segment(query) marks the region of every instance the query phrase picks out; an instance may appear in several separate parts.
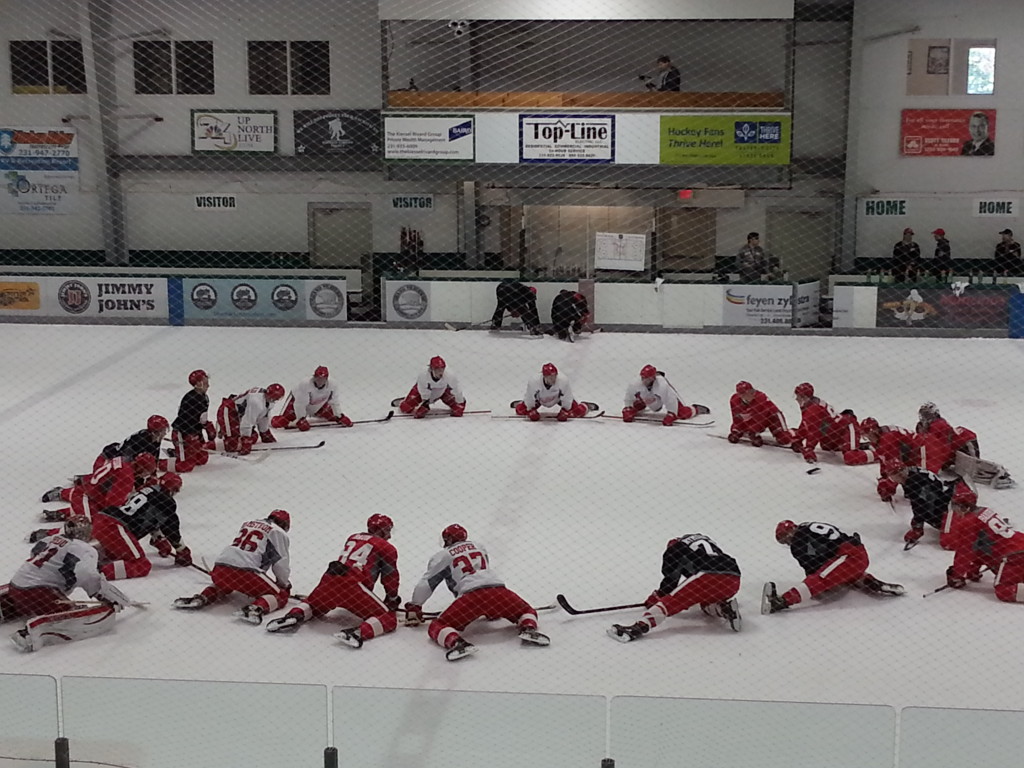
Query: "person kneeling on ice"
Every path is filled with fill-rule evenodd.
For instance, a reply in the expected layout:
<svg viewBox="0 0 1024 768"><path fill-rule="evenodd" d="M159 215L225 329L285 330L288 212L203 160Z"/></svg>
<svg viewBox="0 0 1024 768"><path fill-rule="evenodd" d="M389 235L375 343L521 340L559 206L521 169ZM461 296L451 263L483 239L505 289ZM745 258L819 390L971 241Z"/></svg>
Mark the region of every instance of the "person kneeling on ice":
<svg viewBox="0 0 1024 768"><path fill-rule="evenodd" d="M46 537L35 542L31 556L15 573L9 584L0 585L0 620L27 616L26 625L11 636L12 642L23 651L32 652L54 640L73 640L84 639L108 632L113 626L116 613L131 602L123 593L105 579L98 569L98 552L89 543L92 537L92 525L87 517L73 516L65 522L63 533ZM68 597L77 586L101 604L89 605L76 603Z"/></svg>
<svg viewBox="0 0 1024 768"><path fill-rule="evenodd" d="M430 406L439 400L449 407L451 416L460 417L465 413L466 401L456 378L447 372L445 360L439 356L435 356L430 359L427 369L418 375L416 382L404 399L396 404L402 413L411 414L418 419L425 417L430 411Z"/></svg>
<svg viewBox="0 0 1024 768"><path fill-rule="evenodd" d="M732 422L727 440L735 445L745 436L754 447L761 447L763 443L762 433L766 430L770 431L779 446L787 446L792 440L792 434L781 411L763 392L756 389L747 381L739 381L736 386L736 390L730 399Z"/></svg>
<svg viewBox="0 0 1024 768"><path fill-rule="evenodd" d="M940 531L939 543L942 548L948 550L954 549L956 541L955 516L950 509L950 501L960 486L967 487L959 478L948 481L944 481L931 472L922 468L902 466L894 469L886 476L894 488L902 484L904 491L904 496L910 501L912 512L910 527L904 535L905 550L912 549L924 535L925 523Z"/></svg>
<svg viewBox="0 0 1024 768"><path fill-rule="evenodd" d="M256 433L263 443L276 443L276 439L270 430L269 407L273 403L285 396L284 387L278 383L273 383L266 388L254 387L239 395L230 395L223 399L217 413L219 432L226 452L248 455L251 451L256 439Z"/></svg>
<svg viewBox="0 0 1024 768"><path fill-rule="evenodd" d="M456 523L446 527L441 534L443 548L430 559L425 573L405 607L405 624L409 627L419 626L423 621L422 606L441 582L445 582L457 599L429 624L428 633L430 639L445 649L447 661L456 661L477 652L477 647L466 641L460 633L479 617L490 620L503 619L518 625L518 636L524 644L549 645L551 639L538 631L537 613L525 600L509 589L491 568L486 549L469 541L466 529Z"/></svg>
<svg viewBox="0 0 1024 768"><path fill-rule="evenodd" d="M361 620L357 626L340 630L333 636L350 647L361 648L364 641L394 631L397 627L397 611L402 602L398 592L400 584L397 549L390 541L393 525L392 518L376 512L367 519L365 532L354 533L348 537L337 560L329 563L317 586L284 616L268 622L266 629L270 633L296 632L301 624L314 617L320 617L337 608L344 609ZM386 594L383 600L372 591L379 577Z"/></svg>
<svg viewBox="0 0 1024 768"><path fill-rule="evenodd" d="M633 422L638 413L646 411L658 412L665 408L666 414L661 421L664 426L671 426L675 421L689 419L698 414L706 414L711 411L705 406L697 404L691 405L684 404L675 388L667 380L664 374L651 365L646 365L641 368L639 379L630 384L626 391L622 416L624 422Z"/></svg>
<svg viewBox="0 0 1024 768"><path fill-rule="evenodd" d="M946 571L947 587L954 589L963 589L968 581L980 581L984 569L995 573L993 588L996 598L1003 602L1024 602L1024 532L1017 532L1008 520L999 516L991 509L977 506L977 495L965 484L960 484L952 499L953 511L958 520L954 524L956 536L954 563Z"/></svg>
<svg viewBox="0 0 1024 768"><path fill-rule="evenodd" d="M817 456L814 449L819 446L822 450L842 453L844 457L859 447L859 423L854 413L847 409L837 416L830 405L816 396L814 388L810 383L804 382L795 387L794 396L801 410L801 423L794 433L790 447L795 452L802 454L805 461L812 464L817 462Z"/></svg>
<svg viewBox="0 0 1024 768"><path fill-rule="evenodd" d="M265 518L243 523L234 541L219 554L210 573L213 583L198 594L176 599L173 604L176 609L198 610L235 592L243 594L255 599L234 614L250 624L261 625L264 615L282 608L287 604L291 591L289 549L290 514L286 510L275 509ZM274 579L268 574L272 568L274 573Z"/></svg>
<svg viewBox="0 0 1024 768"><path fill-rule="evenodd" d="M550 408L558 406L557 420L564 422L571 417L578 418L588 413L588 407L585 403L577 402L574 398L568 378L560 373L555 365L549 362L542 366L541 375L530 378L523 400L515 403L515 411L518 415L527 417L532 421L539 421L541 417L539 411L541 407Z"/></svg>
<svg viewBox="0 0 1024 768"><path fill-rule="evenodd" d="M308 431L311 427L309 418L317 418L346 427L352 426L352 420L342 412L337 402L338 397L335 385L329 378L328 368L324 366L317 366L312 377L301 382L293 388L286 401L282 413L271 418L271 426L276 429L286 429L294 421L299 431Z"/></svg>
<svg viewBox="0 0 1024 768"><path fill-rule="evenodd" d="M716 543L703 534L696 533L669 540L663 555L661 585L644 601L645 611L638 621L631 625L612 625L606 633L617 641L625 643L638 639L669 617L698 604L706 615L725 619L733 631L741 631L741 618L735 596L740 588L740 570L736 561L720 549Z"/></svg>
<svg viewBox="0 0 1024 768"><path fill-rule="evenodd" d="M798 525L790 520L782 520L776 527L775 537L778 542L789 547L792 554L807 575L802 582L779 595L774 582L767 582L763 588L761 614L769 614L788 609L825 592L841 586L849 586L874 594L897 596L904 594L904 588L900 585L883 582L868 573L869 558L858 534L848 535L832 524L820 522L806 522Z"/></svg>

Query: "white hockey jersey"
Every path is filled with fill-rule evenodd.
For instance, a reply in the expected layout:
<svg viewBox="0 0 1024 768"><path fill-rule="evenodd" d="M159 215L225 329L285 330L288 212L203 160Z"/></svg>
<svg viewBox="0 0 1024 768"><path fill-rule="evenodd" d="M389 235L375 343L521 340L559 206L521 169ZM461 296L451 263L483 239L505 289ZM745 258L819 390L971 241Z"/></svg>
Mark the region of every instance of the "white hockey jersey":
<svg viewBox="0 0 1024 768"><path fill-rule="evenodd" d="M420 396L424 402L431 404L439 400L449 387L457 403L462 403L465 399L459 385L456 377L446 372L435 382L428 368L417 377L416 388Z"/></svg>
<svg viewBox="0 0 1024 768"><path fill-rule="evenodd" d="M216 559L216 563L244 570L265 573L273 569L275 579L282 587L290 582L289 536L282 528L264 519L245 521L231 545L224 549Z"/></svg>
<svg viewBox="0 0 1024 768"><path fill-rule="evenodd" d="M292 404L297 418L309 418L317 415L324 406L330 404L335 416L340 413L337 404L337 392L334 384L329 379L323 388L317 388L311 379L306 379L293 388L285 405L285 411L290 403Z"/></svg>
<svg viewBox="0 0 1024 768"><path fill-rule="evenodd" d="M635 380L626 390L624 401L627 407L632 407L637 399L645 404L647 409L654 411L659 411L664 407L667 412L676 414L682 401L677 391L667 381L664 376L658 375L654 379L650 389L644 385L642 378Z"/></svg>
<svg viewBox="0 0 1024 768"><path fill-rule="evenodd" d="M33 547L31 557L21 565L10 581L13 586L24 589L36 587L48 587L69 595L78 586L93 598L114 597L106 592L108 585L105 578L98 572L98 551L87 542L56 535L39 540Z"/></svg>
<svg viewBox="0 0 1024 768"><path fill-rule="evenodd" d="M260 433L270 430L269 407L266 397L266 390L255 386L242 395L233 396L239 416L239 429L242 436L250 435L254 429Z"/></svg>
<svg viewBox="0 0 1024 768"><path fill-rule="evenodd" d="M426 571L412 594L411 602L417 605L423 605L441 582L445 582L453 595L458 596L479 588L504 586L502 579L491 569L486 549L469 541L463 541L441 550L430 559Z"/></svg>
<svg viewBox="0 0 1024 768"><path fill-rule="evenodd" d="M570 408L574 402L574 398L568 378L562 374L558 374L553 385L549 387L545 385L542 374L529 380L523 400L529 409L540 407L550 407L559 406L564 409Z"/></svg>

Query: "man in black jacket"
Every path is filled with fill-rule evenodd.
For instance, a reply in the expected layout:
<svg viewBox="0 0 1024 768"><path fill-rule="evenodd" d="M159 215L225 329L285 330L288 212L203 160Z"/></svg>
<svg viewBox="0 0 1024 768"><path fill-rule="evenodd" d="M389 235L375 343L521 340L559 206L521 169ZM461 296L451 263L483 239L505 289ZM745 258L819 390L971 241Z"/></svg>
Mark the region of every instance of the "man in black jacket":
<svg viewBox="0 0 1024 768"><path fill-rule="evenodd" d="M496 330L500 329L506 309L514 317L521 317L525 325L532 335L541 335L540 322L536 302L536 288L527 286L517 280L507 279L501 281L496 287L497 306L491 320L491 329Z"/></svg>
<svg viewBox="0 0 1024 768"><path fill-rule="evenodd" d="M563 289L553 300L551 312L552 320L552 333L562 340L573 341L572 334L579 334L582 330L583 324L589 312L588 302L582 294Z"/></svg>

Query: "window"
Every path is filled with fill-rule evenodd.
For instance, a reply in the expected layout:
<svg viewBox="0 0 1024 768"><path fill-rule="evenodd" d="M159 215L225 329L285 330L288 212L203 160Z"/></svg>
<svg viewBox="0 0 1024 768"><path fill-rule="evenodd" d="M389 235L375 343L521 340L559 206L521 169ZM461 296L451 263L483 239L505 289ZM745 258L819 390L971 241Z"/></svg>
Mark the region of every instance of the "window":
<svg viewBox="0 0 1024 768"><path fill-rule="evenodd" d="M213 44L209 41L136 41L133 46L135 94L214 94L214 73Z"/></svg>
<svg viewBox="0 0 1024 768"><path fill-rule="evenodd" d="M995 46L972 46L968 49L967 74L967 94L991 95L994 91L995 65Z"/></svg>
<svg viewBox="0 0 1024 768"><path fill-rule="evenodd" d="M325 41L249 41L248 49L249 93L253 95L330 95L330 66L329 43Z"/></svg>
<svg viewBox="0 0 1024 768"><path fill-rule="evenodd" d="M45 41L10 41L9 46L11 68L12 92L16 94L75 94L86 93L84 61L81 42L68 40Z"/></svg>

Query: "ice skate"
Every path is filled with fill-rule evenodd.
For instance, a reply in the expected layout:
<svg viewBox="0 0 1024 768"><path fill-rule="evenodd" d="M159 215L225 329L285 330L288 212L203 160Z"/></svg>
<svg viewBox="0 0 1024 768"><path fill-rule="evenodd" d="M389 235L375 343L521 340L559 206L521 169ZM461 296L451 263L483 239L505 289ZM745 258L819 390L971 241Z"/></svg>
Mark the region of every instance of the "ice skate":
<svg viewBox="0 0 1024 768"><path fill-rule="evenodd" d="M889 596L900 596L905 593L905 589L902 585L889 583L884 582L868 574L857 584L864 590L871 593Z"/></svg>
<svg viewBox="0 0 1024 768"><path fill-rule="evenodd" d="M64 490L60 487L54 487L43 494L41 501L45 503L61 501L61 491Z"/></svg>
<svg viewBox="0 0 1024 768"><path fill-rule="evenodd" d="M738 606L738 602L735 598L732 598L717 604L720 616L728 622L733 632L740 632L742 625L742 620Z"/></svg>
<svg viewBox="0 0 1024 768"><path fill-rule="evenodd" d="M31 638L26 629L20 629L11 635L11 640L14 645L22 651L27 652L33 652L35 649Z"/></svg>
<svg viewBox="0 0 1024 768"><path fill-rule="evenodd" d="M293 614L289 613L283 617L272 620L266 625L266 631L273 633L295 633L304 620L301 615Z"/></svg>
<svg viewBox="0 0 1024 768"><path fill-rule="evenodd" d="M550 638L536 629L524 627L520 629L518 636L524 643L533 644L540 646L546 646L550 645Z"/></svg>
<svg viewBox="0 0 1024 768"><path fill-rule="evenodd" d="M190 597L182 597L174 600L173 605L176 609L195 610L200 609L208 605L208 600L201 594L197 594Z"/></svg>
<svg viewBox="0 0 1024 768"><path fill-rule="evenodd" d="M609 636L621 643L627 643L640 638L650 630L649 626L643 622L637 622L633 624L626 626L615 624L606 631Z"/></svg>
<svg viewBox="0 0 1024 768"><path fill-rule="evenodd" d="M348 629L343 629L333 635L333 637L339 640L346 645L353 648L362 648L363 642L359 627Z"/></svg>
<svg viewBox="0 0 1024 768"><path fill-rule="evenodd" d="M788 609L790 606L777 594L775 582L766 582L763 588L762 596L761 609L762 616Z"/></svg>
<svg viewBox="0 0 1024 768"><path fill-rule="evenodd" d="M263 622L264 612L262 608L254 604L250 604L245 606L238 611L236 611L234 615L251 624L259 626Z"/></svg>
<svg viewBox="0 0 1024 768"><path fill-rule="evenodd" d="M474 645L469 643L462 638L458 638L449 650L447 650L445 656L448 661L453 662L467 657L476 653L479 649Z"/></svg>
<svg viewBox="0 0 1024 768"><path fill-rule="evenodd" d="M41 514L41 519L45 522L65 522L69 516L70 508L67 507L54 510L44 510Z"/></svg>

